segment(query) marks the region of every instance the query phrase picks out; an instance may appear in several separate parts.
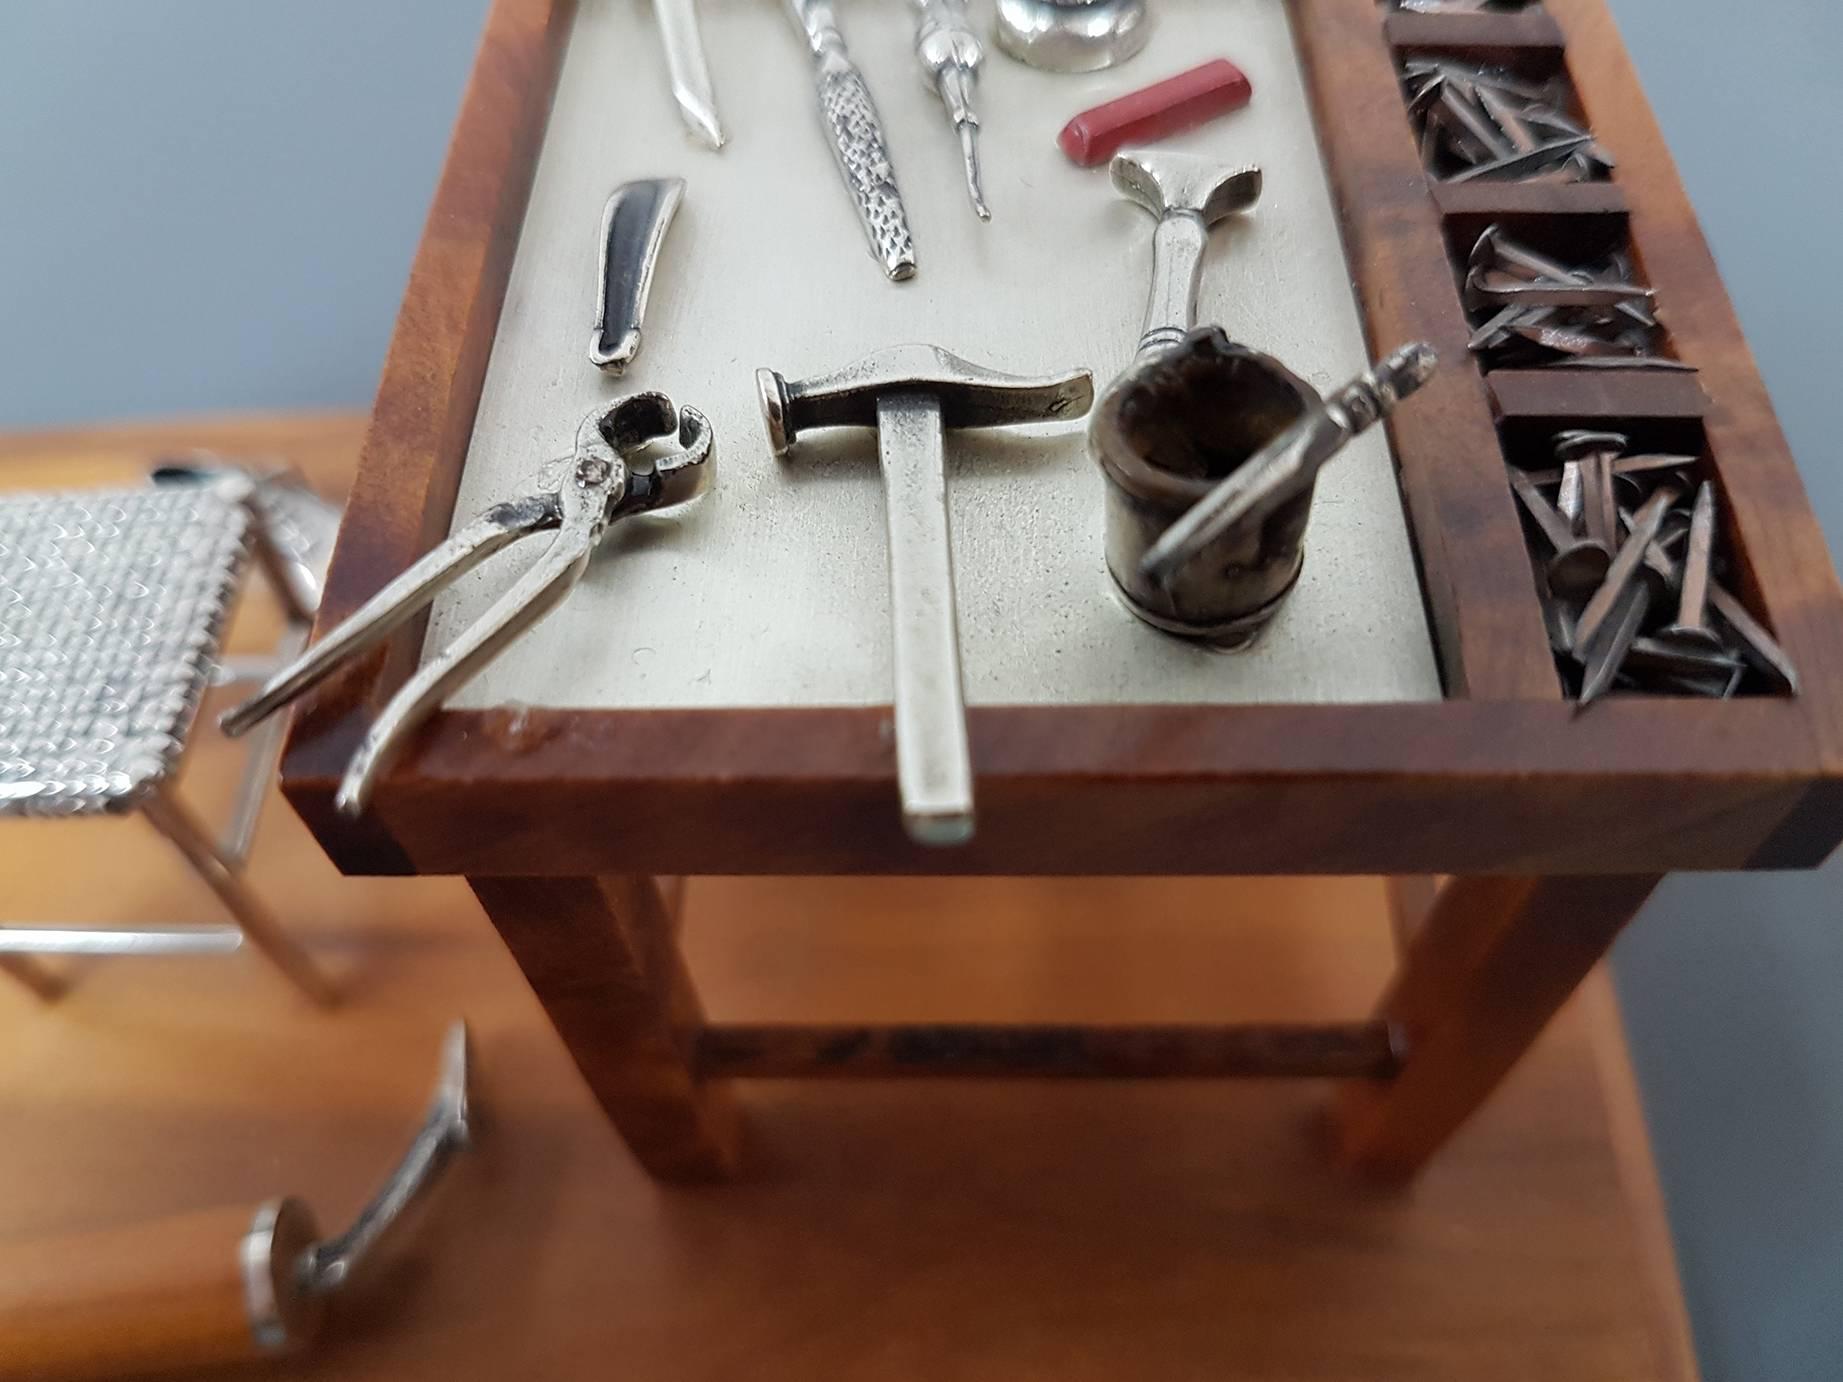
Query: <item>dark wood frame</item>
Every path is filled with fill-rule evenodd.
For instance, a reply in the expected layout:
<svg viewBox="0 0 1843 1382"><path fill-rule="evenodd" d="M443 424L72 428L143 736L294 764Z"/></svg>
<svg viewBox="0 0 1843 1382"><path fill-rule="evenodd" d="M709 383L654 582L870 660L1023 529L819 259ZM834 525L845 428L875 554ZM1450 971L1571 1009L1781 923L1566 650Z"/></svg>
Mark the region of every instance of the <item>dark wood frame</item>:
<svg viewBox="0 0 1843 1382"><path fill-rule="evenodd" d="M781 1032L743 1060L737 1040L703 1039L681 965L658 956L659 908L642 876L669 873L1446 873L1468 875L1441 892L1377 1021L1407 1042L1405 1063L1355 1087L1344 1122L1353 1156L1379 1169L1411 1170L1484 1096L1666 870L1816 866L1843 835L1843 592L1733 312L1603 0L1555 0L1527 15L1390 14L1372 0L1292 0L1293 23L1370 344L1377 353L1412 338L1431 340L1448 364L1389 428L1447 695L1430 704L974 708L968 718L979 789L978 837L966 848L936 851L911 844L899 828L887 708L525 711L515 735L498 712L438 713L355 824L330 809L339 774L371 715L414 667L420 623L301 714L284 765L284 790L347 872L468 873L631 1146L662 1175L722 1171L732 1157L698 1065L785 1073L791 1049L823 1046L825 1032ZM1720 489L1741 591L1802 672L1801 694L1726 701L1614 698L1579 715L1561 698L1503 465L1500 420L1556 416L1697 418ZM341 618L447 531L573 7L571 0L495 0L393 341L321 615ZM1467 328L1445 237L1448 217L1618 218L1694 376L1556 374L1491 380L1466 355ZM1620 161L1614 182L1578 185L1430 186L1403 107L1394 64L1401 49L1564 64L1584 114ZM1204 1028L1187 1048L1232 1065L1258 1036ZM571 980L556 945L593 957L601 980ZM892 1029L860 1029L872 1046L901 1037ZM1354 1035L1374 1052L1377 1023Z"/></svg>

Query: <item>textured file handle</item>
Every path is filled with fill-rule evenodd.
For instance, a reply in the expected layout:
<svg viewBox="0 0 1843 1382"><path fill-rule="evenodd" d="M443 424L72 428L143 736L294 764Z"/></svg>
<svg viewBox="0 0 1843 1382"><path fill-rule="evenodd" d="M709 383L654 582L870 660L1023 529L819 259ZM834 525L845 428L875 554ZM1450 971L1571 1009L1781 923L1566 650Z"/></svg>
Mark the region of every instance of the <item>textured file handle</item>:
<svg viewBox="0 0 1843 1382"><path fill-rule="evenodd" d="M875 107L862 75L853 69L825 74L820 80L819 99L839 168L852 193L872 251L892 279L905 279L915 271L915 256L912 238Z"/></svg>
<svg viewBox="0 0 1843 1382"><path fill-rule="evenodd" d="M815 64L815 84L825 131L842 176L850 192L873 253L891 279L900 280L913 276L916 264L913 242L878 114L862 74L851 61L828 0L789 0L790 9L806 36Z"/></svg>

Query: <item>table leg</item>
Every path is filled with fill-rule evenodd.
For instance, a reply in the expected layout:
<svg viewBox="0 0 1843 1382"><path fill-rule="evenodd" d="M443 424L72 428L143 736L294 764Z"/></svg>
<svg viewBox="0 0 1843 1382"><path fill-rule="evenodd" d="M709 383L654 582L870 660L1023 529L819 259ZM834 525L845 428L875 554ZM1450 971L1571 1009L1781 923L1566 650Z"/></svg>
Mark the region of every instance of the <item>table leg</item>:
<svg viewBox="0 0 1843 1382"><path fill-rule="evenodd" d="M599 1102L642 1165L657 1178L676 1181L721 1179L735 1171L739 1126L727 1085L698 1080L690 1058L702 1019L701 1008L673 933L673 917L656 882L645 875L606 878L476 877L468 880Z"/></svg>
<svg viewBox="0 0 1843 1382"><path fill-rule="evenodd" d="M1431 910L1443 881L1438 875L1397 875L1385 879L1389 920L1398 956L1405 955Z"/></svg>
<svg viewBox="0 0 1843 1382"><path fill-rule="evenodd" d="M1657 876L1458 877L1447 880L1409 942L1401 966L1380 1005L1379 1016L1402 1025L1408 1050L1400 1073L1385 1081L1353 1081L1343 1087L1338 1112L1338 1136L1343 1159L1355 1169L1390 1180L1406 1180L1418 1170L1483 1102L1515 1064L1653 891Z"/></svg>

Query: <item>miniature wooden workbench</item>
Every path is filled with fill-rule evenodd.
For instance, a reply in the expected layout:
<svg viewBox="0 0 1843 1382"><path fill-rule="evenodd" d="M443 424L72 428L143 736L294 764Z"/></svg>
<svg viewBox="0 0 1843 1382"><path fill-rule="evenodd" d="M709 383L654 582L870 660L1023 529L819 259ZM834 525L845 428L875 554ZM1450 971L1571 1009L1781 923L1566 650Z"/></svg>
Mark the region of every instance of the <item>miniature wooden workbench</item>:
<svg viewBox="0 0 1843 1382"><path fill-rule="evenodd" d="M765 2L704 18L737 144L714 158L663 142L673 116L634 15L566 0L496 0L400 319L322 613L337 620L469 513L565 451L581 411L614 391L584 364L594 206L623 177L684 171L695 235L664 261L634 387L659 387L712 415L721 456L715 490L682 525L615 552L564 609L428 727L356 825L332 813L332 790L368 718L415 665L422 639L408 636L301 715L284 768L285 790L345 871L466 874L597 1095L643 1164L663 1177L718 1175L734 1165L727 1078L791 1074L1346 1075L1341 1144L1351 1163L1396 1176L1417 1170L1504 1076L1669 870L1813 867L1843 835L1843 593L1715 269L1602 0L1557 0L1514 16L1394 14L1368 0L1196 0L1159 16L1176 49L1135 60L1149 77L1194 57L1201 38L1251 70L1261 123L1198 131L1191 145L1273 164L1316 143L1323 160L1205 268L1204 317L1285 358L1288 314L1306 314L1292 366L1322 387L1362 354L1425 338L1448 363L1388 429L1400 504L1375 446L1326 473L1296 605L1251 655L1218 659L1160 644L1080 582L1100 574L1099 501L1083 516L1080 435L974 453L968 467L1015 542L1033 508L1005 489L1042 485L1039 521L1058 526L1070 572L1070 641L1039 643L1045 601L1005 604L1007 545L983 529L978 494L955 497L979 829L966 847L930 851L903 836L895 801L874 502L845 461L797 495L747 416L754 367L824 368L891 341L926 336L1009 369L1090 362L1103 380L1130 349L1146 236L1100 184L1056 163L1047 132L1103 85L1083 78L1035 117L1024 97L1052 79L1007 67L990 81L992 226L966 216L938 117L904 72L898 6L843 15L884 105L917 221L918 278L892 288L865 261L814 130L793 32ZM1370 1018L1334 1024L1119 1028L705 1024L655 875L848 874L1451 874L1407 939L1399 972ZM1504 467L1543 429L1592 423L1698 455L1719 488L1737 590L1801 671L1799 694L1713 701L1620 695L1579 714L1561 696ZM1693 375L1554 370L1485 376L1470 362L1452 252L1491 220L1556 244L1624 236ZM1569 79L1581 114L1619 162L1610 182L1434 186L1423 171L1396 76L1399 56L1465 55ZM433 615L432 642L507 577L489 568ZM1342 311L1317 269L1339 233L1355 295ZM771 542L723 526L751 513Z"/></svg>
<svg viewBox="0 0 1843 1382"><path fill-rule="evenodd" d="M252 873L343 990L336 1013L297 1000L253 957L74 966L56 1003L0 985L0 1236L18 1244L295 1193L339 1224L367 1202L426 1099L435 1042L457 1013L470 1022L479 1066L482 1136L403 1253L340 1305L317 1350L287 1361L288 1376L356 1382L591 1373L609 1363L650 1382L752 1378L1091 1379L1223 1372L1251 1382L1464 1382L1522 1372L1583 1382L1691 1382L1695 1371L1663 1213L1605 975L1590 979L1487 1109L1405 1195L1351 1184L1312 1154L1323 1092L1309 1082L936 1084L923 1091L873 1082L757 1082L742 1095L752 1135L746 1173L711 1196L664 1191L628 1160L521 975L458 879L338 878L298 822L268 813ZM1362 1009L1394 963L1380 886L1374 879L700 879L687 883L682 943L714 1015L749 1022L878 1013L1023 1021L1324 1018ZM223 455L287 455L330 497L349 485L363 420L326 417L187 421L0 440L0 475L20 488L137 483L152 459L201 446ZM0 872L20 913L102 922L186 914L210 901L203 884L172 866L161 839L114 821L103 872L91 829L28 820L0 833ZM188 792L216 806L234 795L241 746L199 734L187 766ZM223 1375L274 1379L272 1359ZM259 621L239 633L266 648L274 630ZM1117 945L1121 915L1134 917L1132 947Z"/></svg>

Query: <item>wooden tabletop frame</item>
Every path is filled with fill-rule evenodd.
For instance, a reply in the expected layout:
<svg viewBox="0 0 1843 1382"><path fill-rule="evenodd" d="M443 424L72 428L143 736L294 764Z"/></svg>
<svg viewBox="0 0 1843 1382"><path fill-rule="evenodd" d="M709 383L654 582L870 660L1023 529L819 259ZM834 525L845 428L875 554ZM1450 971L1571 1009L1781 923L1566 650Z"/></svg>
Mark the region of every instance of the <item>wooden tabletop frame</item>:
<svg viewBox="0 0 1843 1382"><path fill-rule="evenodd" d="M1824 541L1709 253L1602 0L1556 0L1522 15L1390 14L1372 0L1292 0L1293 22L1370 345L1379 353L1409 338L1429 339L1449 363L1390 430L1448 698L1429 704L974 707L968 716L980 804L977 838L955 851L914 846L899 827L888 708L450 711L436 714L357 824L332 813L332 791L366 723L417 662L421 621L300 714L284 766L284 789L341 867L352 872L590 875L636 873L1631 873L1816 865L1843 835L1843 601ZM1574 416L1671 420L1688 414L1706 441L1745 598L1774 632L1802 675L1800 694L1720 701L1618 696L1579 714L1561 698L1503 465L1501 428ZM336 621L446 534L573 9L572 0L495 0L391 346L321 616ZM1700 374L1492 379L1475 366L1446 238L1450 223L1519 215L1624 223L1679 354ZM1436 187L1423 172L1395 73L1399 51L1431 51L1565 66L1586 117L1620 161L1611 183Z"/></svg>

